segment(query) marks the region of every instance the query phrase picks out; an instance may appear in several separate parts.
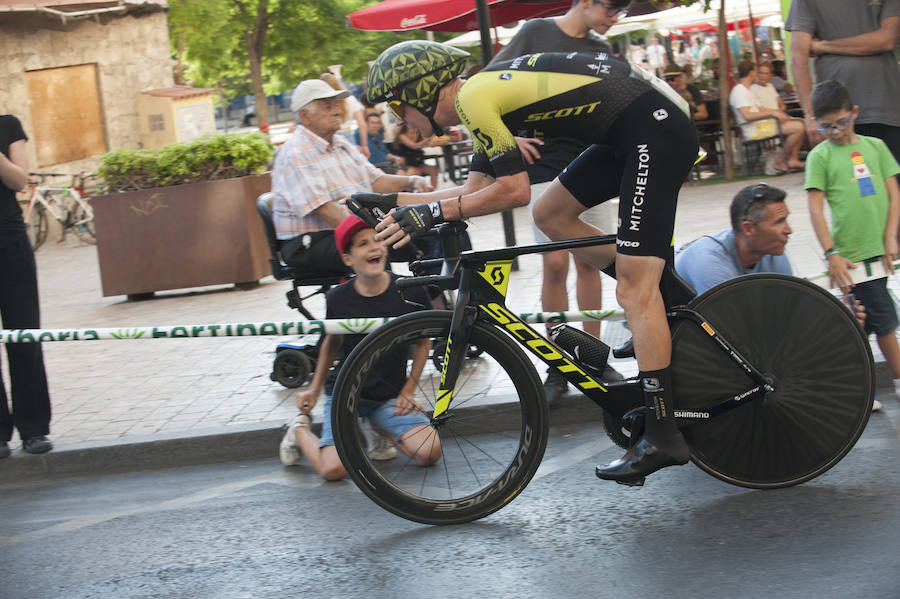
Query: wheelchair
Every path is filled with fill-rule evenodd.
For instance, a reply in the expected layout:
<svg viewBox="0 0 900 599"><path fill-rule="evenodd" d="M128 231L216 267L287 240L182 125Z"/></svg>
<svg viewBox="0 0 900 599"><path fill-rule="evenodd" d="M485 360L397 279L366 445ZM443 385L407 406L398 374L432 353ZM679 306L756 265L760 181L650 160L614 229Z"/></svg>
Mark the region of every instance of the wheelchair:
<svg viewBox="0 0 900 599"><path fill-rule="evenodd" d="M308 320L314 320L315 317L302 302L316 295L324 293L333 286L343 281L344 275L329 271L298 272L295 268L284 263L281 256L282 240L277 239L272 214L273 193L267 192L259 196L257 203L257 210L260 216L270 251L270 263L273 276L277 281L291 281L291 289L286 292L287 305L296 310ZM288 388L297 388L306 383L314 371L323 336L319 336L313 343L307 336L305 341L278 344L270 379ZM302 287L315 287L313 291L303 295L301 291Z"/></svg>
<svg viewBox="0 0 900 599"><path fill-rule="evenodd" d="M299 311L308 321L317 319L303 304L304 300L326 292L333 286L344 281L347 276L331 271L300 272L284 262L281 255L282 240L277 239L272 214L273 193L267 191L257 198L257 210L261 218L270 252L269 260L274 278L280 281L291 281L292 288L286 293L288 306ZM448 246L451 256L472 248L468 233L464 230L447 230L443 235L436 231L432 231L417 239L406 249L391 255L390 262L408 262L415 275L438 275L443 264L443 248ZM313 343L307 335L303 341L278 343L270 379L288 388L299 388L308 381L315 369L321 344L324 335L320 335ZM445 306L451 306L453 302L447 291L435 290L445 296L443 302ZM434 360L441 360L444 352L439 347L434 350ZM315 287L313 291L304 295L300 292L302 287Z"/></svg>

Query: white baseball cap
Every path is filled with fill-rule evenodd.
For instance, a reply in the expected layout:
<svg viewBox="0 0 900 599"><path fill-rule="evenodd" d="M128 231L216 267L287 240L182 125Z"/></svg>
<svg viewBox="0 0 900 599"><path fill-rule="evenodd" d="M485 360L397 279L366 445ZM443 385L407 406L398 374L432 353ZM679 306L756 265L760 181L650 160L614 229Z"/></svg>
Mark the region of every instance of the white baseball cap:
<svg viewBox="0 0 900 599"><path fill-rule="evenodd" d="M317 100L335 98L341 99L349 96L350 92L346 90L335 90L327 83L320 79L311 79L303 81L297 86L293 92L291 102L291 111L295 113L304 107L310 102Z"/></svg>

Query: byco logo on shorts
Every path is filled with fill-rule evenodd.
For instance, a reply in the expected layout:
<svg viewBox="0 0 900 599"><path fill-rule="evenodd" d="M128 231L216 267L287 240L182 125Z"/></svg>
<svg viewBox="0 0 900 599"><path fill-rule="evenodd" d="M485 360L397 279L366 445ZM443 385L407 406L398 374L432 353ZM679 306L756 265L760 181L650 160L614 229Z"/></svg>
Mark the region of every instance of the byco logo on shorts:
<svg viewBox="0 0 900 599"><path fill-rule="evenodd" d="M635 248L640 247L640 242L620 239L616 238L616 243L618 247Z"/></svg>
<svg viewBox="0 0 900 599"><path fill-rule="evenodd" d="M526 117L525 122L532 122L560 118L565 118L571 116L577 116L583 114L589 114L595 110L601 103L599 100L588 104L558 109L545 112L535 113L530 114Z"/></svg>

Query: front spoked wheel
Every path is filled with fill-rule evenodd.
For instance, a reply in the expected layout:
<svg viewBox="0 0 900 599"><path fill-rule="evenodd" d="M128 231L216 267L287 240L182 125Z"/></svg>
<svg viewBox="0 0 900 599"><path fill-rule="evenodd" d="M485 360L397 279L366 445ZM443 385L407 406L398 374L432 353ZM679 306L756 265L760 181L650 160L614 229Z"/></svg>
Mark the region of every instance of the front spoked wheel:
<svg viewBox="0 0 900 599"><path fill-rule="evenodd" d="M482 351L477 357L466 359L453 394L451 406L439 423L429 423L442 376L431 360L427 360L413 399L427 411L422 421L427 427L421 437L421 447L433 447L439 442L441 456L433 466L423 467L401 451L390 461L372 461L367 455L359 419L367 408L357 390L390 368L391 361L411 353L401 348L423 341L431 343L448 337L451 315L447 311L427 311L410 314L389 322L365 338L344 362L334 390L332 405L332 427L338 453L351 478L363 492L382 507L406 519L429 524L455 524L479 519L505 506L523 490L536 471L545 450L548 432L548 412L539 377L524 352L504 332L478 321L472 330L471 343Z"/></svg>
<svg viewBox="0 0 900 599"><path fill-rule="evenodd" d="M829 292L804 280L780 275L753 275L728 281L704 293L690 305L774 385L776 391L721 415L683 427L695 464L725 482L753 488L778 488L805 482L827 471L848 453L864 430L871 411L874 394L874 366L870 345L851 313ZM751 380L728 357L700 326L680 319L672 325L673 344L672 371L676 410L704 410L726 397L737 395L752 387Z"/></svg>

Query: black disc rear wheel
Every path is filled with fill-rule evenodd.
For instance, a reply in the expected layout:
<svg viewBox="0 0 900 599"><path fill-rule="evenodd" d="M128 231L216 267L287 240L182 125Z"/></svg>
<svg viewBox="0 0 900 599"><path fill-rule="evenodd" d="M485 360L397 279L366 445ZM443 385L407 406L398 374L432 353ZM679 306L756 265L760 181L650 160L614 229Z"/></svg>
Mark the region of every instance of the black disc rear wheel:
<svg viewBox="0 0 900 599"><path fill-rule="evenodd" d="M725 414L685 426L682 430L691 448L693 462L712 475L734 484L755 488L776 488L802 483L830 469L853 447L868 421L874 396L874 364L868 341L850 312L829 292L799 278L776 275L753 275L728 281L703 294L690 305L746 359L774 383L775 391L761 400L752 401ZM686 320L677 320L672 327L673 344L672 371L676 410L703 410L727 397L736 395L753 387L751 379L738 368L699 325Z"/></svg>

